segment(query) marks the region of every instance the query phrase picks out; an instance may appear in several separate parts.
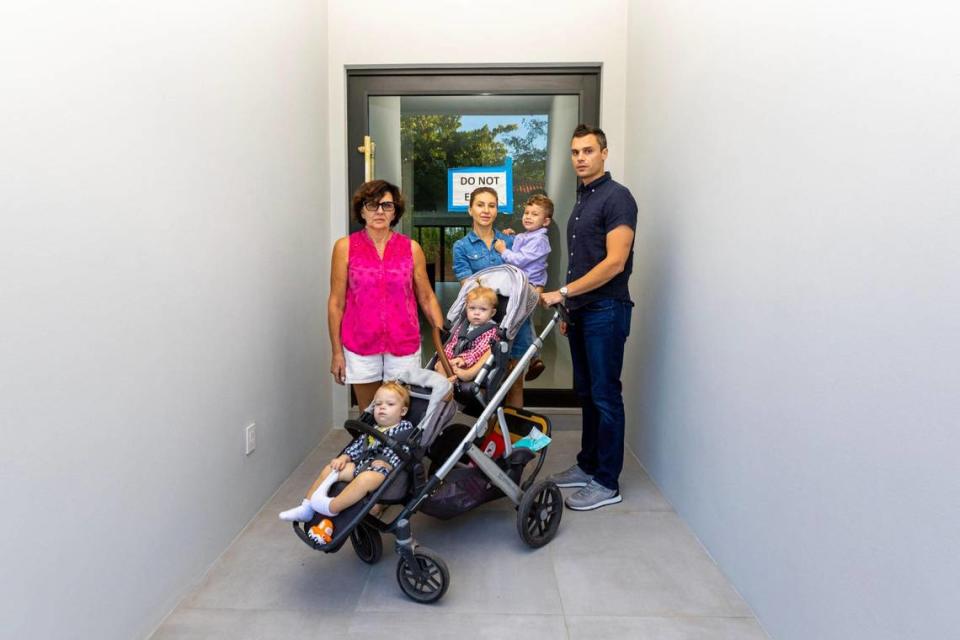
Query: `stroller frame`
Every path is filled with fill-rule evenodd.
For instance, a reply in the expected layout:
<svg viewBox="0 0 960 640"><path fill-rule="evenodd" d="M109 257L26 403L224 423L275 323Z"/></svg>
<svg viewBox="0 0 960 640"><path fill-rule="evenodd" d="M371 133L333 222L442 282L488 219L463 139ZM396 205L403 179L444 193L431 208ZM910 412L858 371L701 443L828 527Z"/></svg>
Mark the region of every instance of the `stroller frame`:
<svg viewBox="0 0 960 640"><path fill-rule="evenodd" d="M518 531L525 543L534 548L547 544L556 534L563 511L562 495L556 484L548 480L535 483L547 449L541 450L539 463L529 479L521 485L514 481L501 466L473 443L485 434L490 419L496 412L504 443L504 460L512 455L511 437L502 404L511 387L525 371L527 364L541 351L545 339L561 319L567 320L564 308L557 307L551 319L509 373L503 376L510 345L519 325L536 308L536 293L528 284L525 273L514 267L503 265L478 272L464 286L460 297L472 286L478 286L481 279L501 270L519 284L525 298L523 307L514 302L508 308L520 319L506 333L507 340L498 341L499 350L492 350L468 391L483 408L473 424L446 460L427 477L422 463L429 442L420 442L423 432L418 423L411 442L397 442L363 420L373 420L366 410L360 420L349 420L344 424L348 430L373 437L396 452L402 461L375 491L337 516L341 519L330 542L321 545L309 536L309 527L320 519L319 515L307 523L292 523L296 534L308 546L329 553L338 551L349 537L360 559L369 564L375 563L383 556L380 534L387 533L395 535L395 551L400 557L397 569L398 584L408 597L422 603L433 603L444 595L449 585L449 572L443 560L434 552L418 544L412 534L410 518L439 487L465 454L482 474L518 508ZM385 496L402 475L401 470L409 470L411 489L404 494L406 501L384 500ZM388 522L370 514L371 507L380 502L402 504L401 511ZM428 368L439 358L448 376L453 373L444 351L439 328L433 327L433 340L437 353ZM448 320L455 321L463 306L457 303L448 314ZM494 393L485 398L491 384L499 381ZM438 376L432 370L423 373Z"/></svg>
<svg viewBox="0 0 960 640"><path fill-rule="evenodd" d="M541 350L545 339L560 320L562 316L558 309L538 337L533 342L491 398L484 404L480 387L475 388L474 395L485 407L459 445L459 455L450 456L434 474L438 481L443 479L456 464L461 455L467 455L484 473L515 505L519 505L525 491L516 483L489 457L474 444L474 440L485 435L489 420L495 412L498 416L498 423L504 434L505 456L509 456L512 450L510 434L501 404L512 386L524 372L527 365ZM481 385L492 367L496 357L492 354L477 376L477 384Z"/></svg>

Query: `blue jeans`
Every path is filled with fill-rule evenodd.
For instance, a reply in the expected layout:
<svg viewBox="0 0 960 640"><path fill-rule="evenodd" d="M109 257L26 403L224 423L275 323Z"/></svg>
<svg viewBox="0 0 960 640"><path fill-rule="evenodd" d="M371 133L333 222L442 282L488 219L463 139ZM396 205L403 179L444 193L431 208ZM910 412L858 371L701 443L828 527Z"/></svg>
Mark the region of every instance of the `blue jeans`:
<svg viewBox="0 0 960 640"><path fill-rule="evenodd" d="M524 321L519 330L513 342L510 354L510 359L520 359L526 351L533 343L533 331L531 319L533 314Z"/></svg>
<svg viewBox="0 0 960 640"><path fill-rule="evenodd" d="M577 457L578 466L606 488L619 491L618 479L623 466L625 419L620 377L622 369L625 341L629 333L633 303L611 299L594 301L571 312L571 321L567 333L571 350L575 391L581 401L583 422L581 450Z"/></svg>

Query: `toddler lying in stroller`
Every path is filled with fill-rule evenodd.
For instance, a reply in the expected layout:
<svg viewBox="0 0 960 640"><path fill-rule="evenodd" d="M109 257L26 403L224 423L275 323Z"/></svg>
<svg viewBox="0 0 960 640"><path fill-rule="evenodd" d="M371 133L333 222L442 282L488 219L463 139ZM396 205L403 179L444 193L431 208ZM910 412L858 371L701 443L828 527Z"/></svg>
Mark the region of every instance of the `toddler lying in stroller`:
<svg viewBox="0 0 960 640"><path fill-rule="evenodd" d="M323 469L309 490L301 505L279 513L280 520L295 522L309 522L317 512L326 516L335 516L377 489L401 460L397 453L372 436L360 435ZM378 389L371 406L377 429L389 437L399 440L405 440L414 428L410 422L402 419L410 407L410 394L406 388L395 382L387 382ZM338 480L350 483L332 499L328 494L331 487ZM325 536L311 531L311 537L326 542Z"/></svg>

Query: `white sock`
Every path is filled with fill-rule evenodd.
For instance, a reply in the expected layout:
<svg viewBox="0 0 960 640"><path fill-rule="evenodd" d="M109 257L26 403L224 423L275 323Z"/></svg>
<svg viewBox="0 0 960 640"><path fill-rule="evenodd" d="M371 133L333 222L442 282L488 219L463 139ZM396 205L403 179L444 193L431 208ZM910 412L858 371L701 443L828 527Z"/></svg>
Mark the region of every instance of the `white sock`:
<svg viewBox="0 0 960 640"><path fill-rule="evenodd" d="M313 517L315 512L311 505L311 501L305 498L300 506L284 511L279 514L279 518L282 520L292 522L309 522Z"/></svg>
<svg viewBox="0 0 960 640"><path fill-rule="evenodd" d="M334 511L329 507L333 499L325 495L319 495L318 491L313 496L310 501L312 509L324 515L332 517L338 515L339 512Z"/></svg>
<svg viewBox="0 0 960 640"><path fill-rule="evenodd" d="M327 496L329 490L332 485L339 477L339 471L332 471L312 495L309 501L313 510L327 516L335 516L340 512L335 512L330 509L330 503L333 499Z"/></svg>

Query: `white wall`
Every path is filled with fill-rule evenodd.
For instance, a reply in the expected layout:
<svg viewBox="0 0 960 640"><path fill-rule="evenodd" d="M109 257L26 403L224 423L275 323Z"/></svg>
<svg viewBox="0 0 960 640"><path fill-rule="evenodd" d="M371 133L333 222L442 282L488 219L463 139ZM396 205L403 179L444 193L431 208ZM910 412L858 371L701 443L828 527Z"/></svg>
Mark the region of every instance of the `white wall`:
<svg viewBox="0 0 960 640"><path fill-rule="evenodd" d="M321 291L329 257L327 206L327 50L324 2L4 3L0 13L0 318L0 391L3 578L0 582L0 635L12 638L131 638L146 635L237 534L328 428L324 301ZM258 424L259 445L252 456L244 457L242 427L253 420Z"/></svg>
<svg viewBox="0 0 960 640"><path fill-rule="evenodd" d="M330 216L330 235L333 240L347 233L348 184L346 162L347 152L362 142L346 140L346 66L415 64L602 63L601 123L611 140L609 168L617 175L623 168L624 149L617 142L624 139L625 69L626 40L622 37L627 5L626 0L597 0L588 5L580 0L534 0L520 3L507 0L488 0L481 3L465 0L423 0L403 3L401 11L392 0L361 0L329 3L329 24L337 26L330 31L329 83L330 101L330 211L343 213ZM333 393L334 423L340 423L346 416L346 392L338 386Z"/></svg>
<svg viewBox="0 0 960 640"><path fill-rule="evenodd" d="M634 291L641 301L626 370L644 368L626 384L644 393L627 411L644 419L630 440L654 478L746 598L771 634L780 640L953 637L960 592L960 474L960 397L958 381L960 306L960 172L956 157L960 134L960 61L955 4L935 2L695 2L647 0L629 5L627 182L637 196L643 219Z"/></svg>

